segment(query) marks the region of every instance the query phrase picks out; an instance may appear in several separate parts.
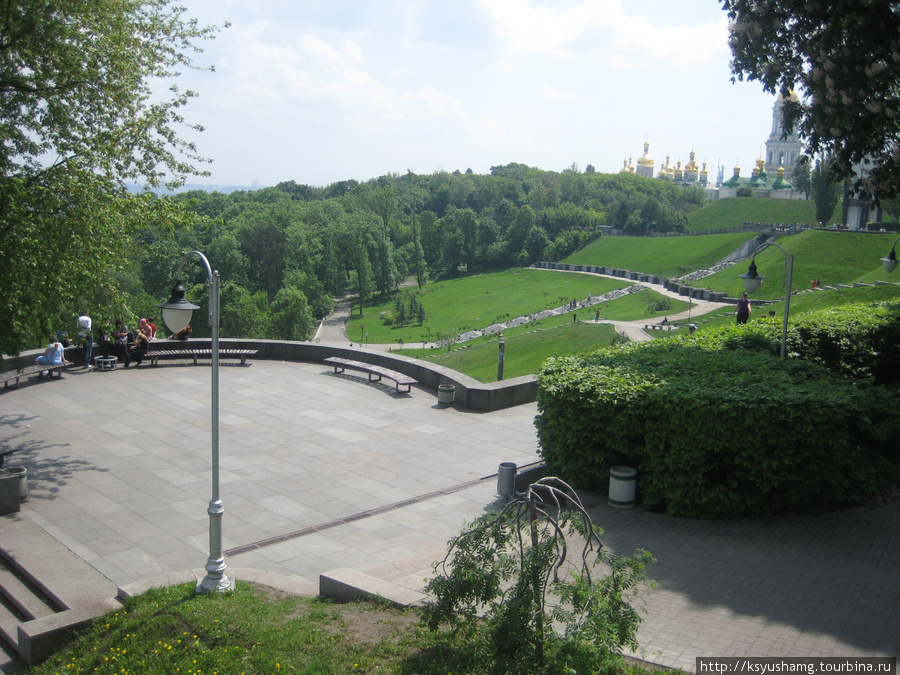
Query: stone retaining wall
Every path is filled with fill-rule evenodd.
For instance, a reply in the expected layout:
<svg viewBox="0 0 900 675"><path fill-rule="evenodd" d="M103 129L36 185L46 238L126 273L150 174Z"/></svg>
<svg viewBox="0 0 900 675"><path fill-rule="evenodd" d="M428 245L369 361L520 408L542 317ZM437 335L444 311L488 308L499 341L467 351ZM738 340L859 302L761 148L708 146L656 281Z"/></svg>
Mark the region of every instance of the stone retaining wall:
<svg viewBox="0 0 900 675"><path fill-rule="evenodd" d="M332 356L351 359L389 368L415 378L420 385L436 393L440 384L455 384L455 403L465 409L482 412L498 410L535 401L537 391L536 376L531 375L485 384L454 370L390 352L350 347L337 344L266 340L252 340L221 338L219 348L255 349L259 351L252 359L319 363ZM207 338L193 338L186 343L164 340L153 341L150 351L177 347L191 349L211 349L211 341ZM18 357L3 357L3 371L33 365L35 357L44 351L40 349L22 352ZM76 364L83 363L83 351L78 347L66 349L66 358ZM330 365L322 363L324 368L332 369Z"/></svg>

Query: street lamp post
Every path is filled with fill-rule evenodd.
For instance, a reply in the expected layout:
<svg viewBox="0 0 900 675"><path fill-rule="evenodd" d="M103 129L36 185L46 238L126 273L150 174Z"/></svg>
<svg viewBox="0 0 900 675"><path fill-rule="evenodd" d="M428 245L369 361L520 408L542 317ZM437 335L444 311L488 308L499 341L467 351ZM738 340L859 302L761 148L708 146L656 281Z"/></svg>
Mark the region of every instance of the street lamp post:
<svg viewBox="0 0 900 675"><path fill-rule="evenodd" d="M750 294L758 290L765 277L758 274L755 259L756 253L769 246L775 246L782 252L785 258L787 292L785 299L785 306L783 319L782 336L780 358L786 359L786 341L790 302L792 290L793 254L788 254L779 244L772 242L764 242L755 249L748 272L739 276L743 281L744 289Z"/></svg>
<svg viewBox="0 0 900 675"><path fill-rule="evenodd" d="M174 333L178 333L189 323L194 310L200 307L185 301L185 290L182 284L182 274L183 264L189 255L196 255L202 263L209 278L209 324L211 328L211 423L212 473L211 499L208 506L209 522L209 555L205 568L208 574L197 584L196 593L232 591L235 582L225 574L226 566L222 551L222 520L224 509L219 493L219 322L220 276L217 271L213 271L206 257L200 251L190 251L181 260L178 270L178 279L169 302L159 304L165 324Z"/></svg>
<svg viewBox="0 0 900 675"><path fill-rule="evenodd" d="M900 241L900 236L892 243L892 248L890 252L887 257L881 259L884 265L886 272L890 273L894 271L898 265L898 261L896 256L895 249L897 242Z"/></svg>

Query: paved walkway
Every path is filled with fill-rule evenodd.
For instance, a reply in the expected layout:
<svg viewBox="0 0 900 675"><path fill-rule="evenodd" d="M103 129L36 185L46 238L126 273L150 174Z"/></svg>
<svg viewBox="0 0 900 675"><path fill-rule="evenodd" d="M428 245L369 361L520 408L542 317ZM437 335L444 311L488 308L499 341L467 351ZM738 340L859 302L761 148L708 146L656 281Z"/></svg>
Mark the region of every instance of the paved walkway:
<svg viewBox="0 0 900 675"><path fill-rule="evenodd" d="M322 365L258 361L246 367L223 364L221 371L221 470L226 560L229 567L279 572L314 594L319 573L346 566L415 589L422 589L431 562L444 554L446 541L466 523L497 503L495 476L499 462L512 461L523 467L538 460L533 404L486 414L437 407L435 393L415 387L409 396L353 376L336 376ZM597 522L607 530L603 542L617 553L645 547L659 559L649 570L658 587L647 592L646 620L639 634L646 660L693 671L696 656L808 656L897 655L900 651L900 502L834 516L708 522L667 517L640 509L616 511L595 495L584 494ZM0 447L20 448L15 462L29 467L30 497L19 514L0 517L0 549L12 530L30 527L64 545L117 586L202 567L206 560L210 471L209 367L172 364L109 372L72 371L59 381L37 381L0 392ZM253 547L275 537L279 543Z"/></svg>

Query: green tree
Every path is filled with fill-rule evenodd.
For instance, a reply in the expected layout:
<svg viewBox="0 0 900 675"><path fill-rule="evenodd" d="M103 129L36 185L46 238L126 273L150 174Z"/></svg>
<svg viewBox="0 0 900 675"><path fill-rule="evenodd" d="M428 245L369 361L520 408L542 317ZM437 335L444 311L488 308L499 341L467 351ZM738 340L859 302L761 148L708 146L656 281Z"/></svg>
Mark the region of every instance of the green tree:
<svg viewBox="0 0 900 675"><path fill-rule="evenodd" d="M765 91L785 97L785 128L798 130L812 153L823 153L835 157L835 178L852 180L855 188L869 189L876 197L891 197L900 194L900 77L897 40L900 29L900 13L895 2L874 2L870 0L834 0L826 2L723 0L723 6L732 22L730 42L733 56L731 66L734 78L760 81ZM854 165L868 160L874 161L873 167L862 175L854 173ZM803 98L789 97L795 89Z"/></svg>
<svg viewBox="0 0 900 675"><path fill-rule="evenodd" d="M166 178L176 182L196 172L195 165L203 160L193 144L179 137L179 130L195 128L186 123L181 110L194 94L171 87L169 99L159 98L157 82L173 80L181 68L195 68L190 54L201 51L195 42L214 36L215 28L202 28L166 1L71 0L64 3L27 0L5 4L0 12L0 110L3 141L0 145L0 288L4 288L0 312L0 350L10 354L43 341L56 322L79 307L97 313L122 297L110 282L125 257L138 224L172 225L179 217L177 208L162 208L145 198L129 198L123 187L125 180L157 184Z"/></svg>
<svg viewBox="0 0 900 675"><path fill-rule="evenodd" d="M816 220L824 226L832 217L840 197L840 184L834 181L833 175L830 169L831 164L825 160L818 160L811 174L811 188L816 207Z"/></svg>
<svg viewBox="0 0 900 675"><path fill-rule="evenodd" d="M270 335L272 339L289 340L307 340L311 337L315 323L306 297L300 289L292 286L286 286L278 291L271 308L271 326Z"/></svg>
<svg viewBox="0 0 900 675"><path fill-rule="evenodd" d="M900 218L900 199L882 200L882 206L884 210L896 224Z"/></svg>
<svg viewBox="0 0 900 675"><path fill-rule="evenodd" d="M799 190L804 193L808 200L812 191L811 178L811 158L807 155L801 155L797 160L790 181L795 189Z"/></svg>

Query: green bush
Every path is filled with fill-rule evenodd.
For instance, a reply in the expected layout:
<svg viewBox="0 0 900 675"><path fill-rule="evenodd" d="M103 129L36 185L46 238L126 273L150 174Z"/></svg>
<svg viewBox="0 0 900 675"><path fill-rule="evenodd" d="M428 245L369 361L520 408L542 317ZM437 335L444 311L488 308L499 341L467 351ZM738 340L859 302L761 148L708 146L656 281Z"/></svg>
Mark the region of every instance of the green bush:
<svg viewBox="0 0 900 675"><path fill-rule="evenodd" d="M818 511L862 502L885 488L899 427L896 399L884 388L844 378L814 363L779 359L755 348L767 338L765 327L758 332L726 330L717 339L650 342L604 350L583 358L551 359L539 374L537 430L548 470L577 486L606 492L610 466L627 464L638 468L642 503L673 515L712 517Z"/></svg>

